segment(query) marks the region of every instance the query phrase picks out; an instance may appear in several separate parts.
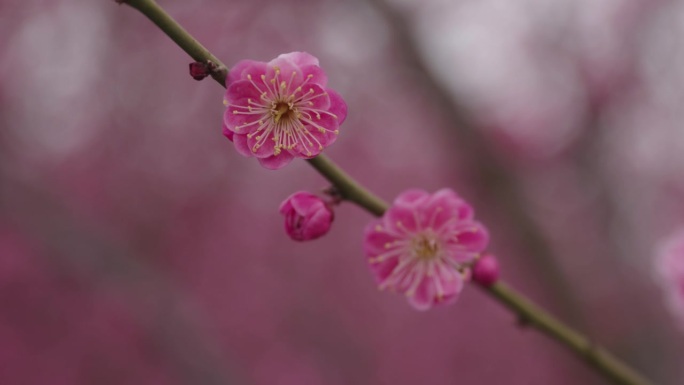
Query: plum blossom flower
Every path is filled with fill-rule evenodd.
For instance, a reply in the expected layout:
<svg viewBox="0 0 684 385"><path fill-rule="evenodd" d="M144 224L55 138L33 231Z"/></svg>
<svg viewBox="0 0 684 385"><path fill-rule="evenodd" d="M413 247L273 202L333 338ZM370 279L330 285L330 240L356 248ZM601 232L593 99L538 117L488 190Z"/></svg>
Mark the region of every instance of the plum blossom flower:
<svg viewBox="0 0 684 385"><path fill-rule="evenodd" d="M365 230L364 250L373 273L380 289L388 289L405 294L410 304L418 310L426 310L434 305L454 302L463 288L464 278L470 263L486 248L489 238L486 228L474 220L474 212L471 206L450 189L441 189L432 195L422 190L413 189L401 193L381 218L370 223Z"/></svg>
<svg viewBox="0 0 684 385"><path fill-rule="evenodd" d="M340 126L346 118L347 105L338 93L327 87L327 76L319 66L318 58L300 51L281 55L268 63L249 60L240 61L230 70L226 80L226 90L224 102L227 108L224 114L223 125L223 132L234 144L239 153L248 157L256 157L264 168L277 169L285 166L295 158L313 158L336 140Z"/></svg>
<svg viewBox="0 0 684 385"><path fill-rule="evenodd" d="M297 241L304 241L316 239L324 235L329 231L334 217L334 213L326 203L320 198L313 194L304 191L300 191L293 194L283 201L279 209L280 213L285 216L285 229L287 234L293 239Z"/></svg>
<svg viewBox="0 0 684 385"><path fill-rule="evenodd" d="M663 241L659 246L657 252L656 267L657 279L665 291L666 302L671 310L679 319L682 327L684 328L684 228L677 231Z"/></svg>

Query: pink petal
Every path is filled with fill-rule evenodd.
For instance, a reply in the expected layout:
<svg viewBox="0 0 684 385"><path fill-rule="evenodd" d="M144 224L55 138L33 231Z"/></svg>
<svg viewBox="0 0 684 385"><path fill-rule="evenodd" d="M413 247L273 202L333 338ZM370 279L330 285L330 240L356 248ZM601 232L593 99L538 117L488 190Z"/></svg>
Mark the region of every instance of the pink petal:
<svg viewBox="0 0 684 385"><path fill-rule="evenodd" d="M452 260L460 263L472 261L478 254L486 249L489 241L489 235L485 227L477 222L468 222L453 226L450 238L446 242L444 246Z"/></svg>
<svg viewBox="0 0 684 385"><path fill-rule="evenodd" d="M302 87L302 91L297 93L297 97L303 97L304 100L297 103L301 110L309 113L312 118L316 118L315 112L309 110L322 110L327 111L330 106L330 99L324 88L316 84L307 84Z"/></svg>
<svg viewBox="0 0 684 385"><path fill-rule="evenodd" d="M476 252L481 252L487 247L489 240L489 235L487 229L483 225L478 222L473 222L469 225L458 232L458 243L468 250Z"/></svg>
<svg viewBox="0 0 684 385"><path fill-rule="evenodd" d="M421 311L425 311L431 308L433 304L435 297L435 291L434 284L430 278L423 276L420 283L417 288L415 294L407 296L408 302L417 310Z"/></svg>
<svg viewBox="0 0 684 385"><path fill-rule="evenodd" d="M330 210L324 207L322 207L315 211L312 216L308 217L308 226L305 228L304 235L306 239L315 239L327 233L331 227L332 221L334 216Z"/></svg>
<svg viewBox="0 0 684 385"><path fill-rule="evenodd" d="M319 66L319 60L314 56L308 53L304 52L290 52L292 53L283 54L279 55L275 60L280 59L284 59L290 61L298 66L302 67L305 66L312 65Z"/></svg>
<svg viewBox="0 0 684 385"><path fill-rule="evenodd" d="M400 206L414 208L425 202L430 196L426 191L419 189L410 189L405 191L395 198L394 203L395 206Z"/></svg>
<svg viewBox="0 0 684 385"><path fill-rule="evenodd" d="M317 131L313 134L323 147L328 147L334 143L339 137L339 135L335 133L336 128L329 130L322 133Z"/></svg>
<svg viewBox="0 0 684 385"><path fill-rule="evenodd" d="M294 158L292 155L285 151L284 151L277 156L273 156L265 158L258 158L259 162L264 168L274 170L279 169L285 166L291 162Z"/></svg>
<svg viewBox="0 0 684 385"><path fill-rule="evenodd" d="M363 248L368 257L374 257L389 251L385 247L386 244L394 242L397 238L383 231L379 231L375 228L382 223L379 219L366 227L365 232Z"/></svg>
<svg viewBox="0 0 684 385"><path fill-rule="evenodd" d="M251 74L255 80L259 79L261 74L265 74L266 70L266 63L252 60L242 60L235 64L229 71L228 75L226 79L226 85L227 87L231 84L239 80L247 80L247 74Z"/></svg>
<svg viewBox="0 0 684 385"><path fill-rule="evenodd" d="M293 208L291 200L292 196L291 194L291 196L284 200L281 204L279 208L279 213L284 215L291 211Z"/></svg>
<svg viewBox="0 0 684 385"><path fill-rule="evenodd" d="M275 142L272 139L272 134L268 134L268 138L257 139L258 136L263 135L263 131L258 135L254 135L251 137L247 136L247 143L250 150L252 156L259 158L266 158L274 155ZM255 150L257 151L252 151L257 143L262 142L262 145Z"/></svg>
<svg viewBox="0 0 684 385"><path fill-rule="evenodd" d="M312 141L313 144L306 143L302 143L300 140L293 149L289 150L294 156L300 158L309 159L314 157L321 153L322 151L319 146L315 141Z"/></svg>
<svg viewBox="0 0 684 385"><path fill-rule="evenodd" d="M232 142L233 140L234 132L231 130L227 128L225 124L223 124L223 134Z"/></svg>
<svg viewBox="0 0 684 385"><path fill-rule="evenodd" d="M384 220L384 226L387 230L389 232L398 236L405 237L411 234L418 232L417 212L414 209L401 206L392 206L385 214L383 218Z"/></svg>
<svg viewBox="0 0 684 385"><path fill-rule="evenodd" d="M446 223L450 223L457 219L464 220L472 219L473 211L471 207L450 189L441 189L432 195L426 202L423 210L424 214L422 226L427 227L438 229L442 228Z"/></svg>
<svg viewBox="0 0 684 385"><path fill-rule="evenodd" d="M337 115L337 126L341 125L345 120L347 115L348 109L346 102L343 99L337 92L329 88L325 90L328 94L330 101L330 108L327 110L331 113Z"/></svg>
<svg viewBox="0 0 684 385"><path fill-rule="evenodd" d="M276 84L272 84L271 87L278 86L283 82L288 85L291 93L304 82L304 77L300 68L295 64L290 61L283 59L277 59L270 61L266 73L266 78L269 83L272 79L276 79ZM277 67L280 71L278 76L276 78L276 72L275 67Z"/></svg>
<svg viewBox="0 0 684 385"><path fill-rule="evenodd" d="M304 66L300 66L301 71L304 79L308 78L309 74L312 77L309 79L309 83L313 83L325 87L327 84L328 80L327 76L323 70L317 65L308 65Z"/></svg>
<svg viewBox="0 0 684 385"><path fill-rule="evenodd" d="M297 194L296 198L291 199L291 203L294 210L300 215L306 215L310 212L318 210L323 206L321 199L315 195L307 192L301 192Z"/></svg>
<svg viewBox="0 0 684 385"><path fill-rule="evenodd" d="M238 134L234 134L233 139L232 139L235 147L238 153L246 157L252 157L253 154L249 147L247 143L247 139L246 135Z"/></svg>
<svg viewBox="0 0 684 385"><path fill-rule="evenodd" d="M455 302L463 288L464 282L462 275L458 271L452 270L450 274L443 273L438 276L439 282L441 286L442 290L442 297L436 296L435 299L436 303L442 304L446 305Z"/></svg>
<svg viewBox="0 0 684 385"><path fill-rule="evenodd" d="M247 134L258 129L261 126L258 122L261 116L259 115L236 114L232 111L245 111L241 109L230 106L225 111L223 117L223 126L231 131L243 134Z"/></svg>
<svg viewBox="0 0 684 385"><path fill-rule="evenodd" d="M239 80L232 83L228 86L226 90L225 97L229 103L247 106L247 99L250 98L256 101L260 101L259 100L261 93L249 80ZM245 102L240 103L243 99Z"/></svg>
<svg viewBox="0 0 684 385"><path fill-rule="evenodd" d="M370 269L374 276L376 283L379 284L383 282L393 273L399 262L399 257L392 257L384 261L376 263L370 264Z"/></svg>

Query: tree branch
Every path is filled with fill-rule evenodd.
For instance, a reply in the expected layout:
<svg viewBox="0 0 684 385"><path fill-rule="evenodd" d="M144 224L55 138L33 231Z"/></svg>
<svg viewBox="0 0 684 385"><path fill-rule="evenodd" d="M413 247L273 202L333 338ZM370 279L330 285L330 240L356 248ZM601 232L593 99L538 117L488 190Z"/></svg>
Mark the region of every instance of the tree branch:
<svg viewBox="0 0 684 385"><path fill-rule="evenodd" d="M481 287L489 294L533 327L565 346L607 378L620 385L652 385L649 381L601 347L594 344L581 334L567 326L500 281L491 287ZM308 161L316 170L336 187L343 198L355 203L377 217L382 215L389 205L363 187L332 161L322 154ZM139 10L163 31L187 53L195 60L203 62L210 61L225 69L223 64L198 42L153 0L128 0L123 2ZM222 76L214 76L215 80L225 87L225 72Z"/></svg>

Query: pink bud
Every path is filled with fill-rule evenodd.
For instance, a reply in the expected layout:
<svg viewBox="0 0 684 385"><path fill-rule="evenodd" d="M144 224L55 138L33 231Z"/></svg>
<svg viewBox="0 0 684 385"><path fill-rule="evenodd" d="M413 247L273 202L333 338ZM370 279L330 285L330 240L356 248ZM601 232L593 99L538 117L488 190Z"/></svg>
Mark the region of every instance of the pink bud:
<svg viewBox="0 0 684 385"><path fill-rule="evenodd" d="M494 284L499 278L500 273L498 261L492 254L486 254L477 260L472 268L472 277L474 281L485 287L488 287Z"/></svg>
<svg viewBox="0 0 684 385"><path fill-rule="evenodd" d="M334 213L326 204L322 199L311 193L301 191L293 194L283 201L279 209L280 213L285 216L285 229L287 233L293 240L302 241L312 240L320 237L326 234L329 230L334 217Z"/></svg>

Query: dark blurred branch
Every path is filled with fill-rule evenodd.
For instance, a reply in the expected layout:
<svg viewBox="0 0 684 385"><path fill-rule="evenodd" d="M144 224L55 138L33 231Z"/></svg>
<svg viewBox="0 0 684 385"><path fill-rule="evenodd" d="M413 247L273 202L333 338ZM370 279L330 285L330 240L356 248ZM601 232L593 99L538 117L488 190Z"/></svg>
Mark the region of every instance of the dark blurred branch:
<svg viewBox="0 0 684 385"><path fill-rule="evenodd" d="M607 378L620 385L651 385L651 383L602 348L592 343L585 337L562 323L529 301L502 282L488 288L481 287L528 324L546 334L566 347L588 363ZM354 202L376 216L381 216L389 205L366 189L354 180L327 157L320 155L309 161L312 166L337 188L345 199ZM153 0L130 0L125 2L142 12L165 32L175 34L171 38L185 51L198 61L210 61L224 66L181 27ZM494 163L486 162L482 169L507 178L504 168ZM220 84L225 87L225 82L217 79ZM473 139L478 143L482 143L481 139ZM476 135L468 134L475 138L480 138Z"/></svg>

